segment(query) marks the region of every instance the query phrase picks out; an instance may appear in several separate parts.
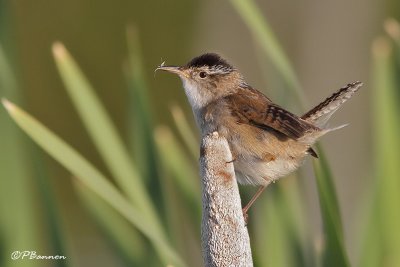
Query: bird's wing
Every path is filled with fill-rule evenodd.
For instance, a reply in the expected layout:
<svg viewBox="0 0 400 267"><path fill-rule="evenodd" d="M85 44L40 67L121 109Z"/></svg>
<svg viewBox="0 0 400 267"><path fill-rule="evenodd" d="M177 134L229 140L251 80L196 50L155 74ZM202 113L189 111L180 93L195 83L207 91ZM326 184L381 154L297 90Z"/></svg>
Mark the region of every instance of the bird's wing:
<svg viewBox="0 0 400 267"><path fill-rule="evenodd" d="M272 103L270 100L260 93L257 94L254 89L250 92L242 92L233 94L225 97L227 102L228 100L232 115L236 117L238 123L246 123L267 131L271 131L272 129L292 139L297 139L301 137L306 133L314 129L318 129L316 127L295 115L277 105Z"/></svg>

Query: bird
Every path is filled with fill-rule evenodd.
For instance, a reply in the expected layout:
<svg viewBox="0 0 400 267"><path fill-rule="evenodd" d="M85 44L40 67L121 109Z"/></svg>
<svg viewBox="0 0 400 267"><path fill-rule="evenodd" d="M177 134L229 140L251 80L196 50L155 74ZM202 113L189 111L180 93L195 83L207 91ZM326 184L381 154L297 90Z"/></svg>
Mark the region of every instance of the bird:
<svg viewBox="0 0 400 267"><path fill-rule="evenodd" d="M216 131L227 140L233 158L231 162L233 164L238 183L259 186L258 190L243 209L244 218L247 222L247 212L269 184L293 172L301 166L307 156L318 157L312 146L319 138L328 133L346 126L328 127L327 123L331 116L345 102L353 96L363 84L359 81L352 82L341 88L312 109L300 116L295 115L277 104L264 94L247 83L241 72L219 55L215 53L205 53L190 60L185 66L166 66L164 62L155 69L177 74L182 81L184 90L192 110L198 127L202 136Z"/></svg>

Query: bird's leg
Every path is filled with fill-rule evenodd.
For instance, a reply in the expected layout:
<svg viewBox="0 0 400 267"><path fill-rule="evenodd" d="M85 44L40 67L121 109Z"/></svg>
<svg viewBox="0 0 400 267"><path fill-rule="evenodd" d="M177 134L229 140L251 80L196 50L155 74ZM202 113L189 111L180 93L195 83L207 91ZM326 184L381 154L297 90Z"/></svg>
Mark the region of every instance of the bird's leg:
<svg viewBox="0 0 400 267"><path fill-rule="evenodd" d="M250 208L266 188L268 186L261 185L263 186L260 186L256 193L254 195L244 208L242 209L244 218L247 225L248 214L247 213Z"/></svg>

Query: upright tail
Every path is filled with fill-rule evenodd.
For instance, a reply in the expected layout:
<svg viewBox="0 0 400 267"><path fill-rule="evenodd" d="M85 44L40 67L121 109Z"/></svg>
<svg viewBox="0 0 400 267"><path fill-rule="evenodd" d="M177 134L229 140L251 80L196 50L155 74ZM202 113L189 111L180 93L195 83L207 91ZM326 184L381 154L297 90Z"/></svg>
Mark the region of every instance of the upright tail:
<svg viewBox="0 0 400 267"><path fill-rule="evenodd" d="M345 86L340 89L321 103L302 116L300 117L310 123L314 124L316 127L324 128L329 119L336 110L345 102L352 97L353 94L363 85L362 82L356 81ZM341 126L337 127L341 129Z"/></svg>

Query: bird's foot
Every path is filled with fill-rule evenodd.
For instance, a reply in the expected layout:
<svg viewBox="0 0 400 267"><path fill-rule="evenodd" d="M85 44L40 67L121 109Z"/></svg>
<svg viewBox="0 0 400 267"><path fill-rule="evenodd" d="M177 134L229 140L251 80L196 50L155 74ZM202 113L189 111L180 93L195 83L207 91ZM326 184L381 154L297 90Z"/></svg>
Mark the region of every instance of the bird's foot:
<svg viewBox="0 0 400 267"><path fill-rule="evenodd" d="M232 158L232 160L226 162L228 165L228 163L232 163L237 160L236 159L236 158Z"/></svg>

